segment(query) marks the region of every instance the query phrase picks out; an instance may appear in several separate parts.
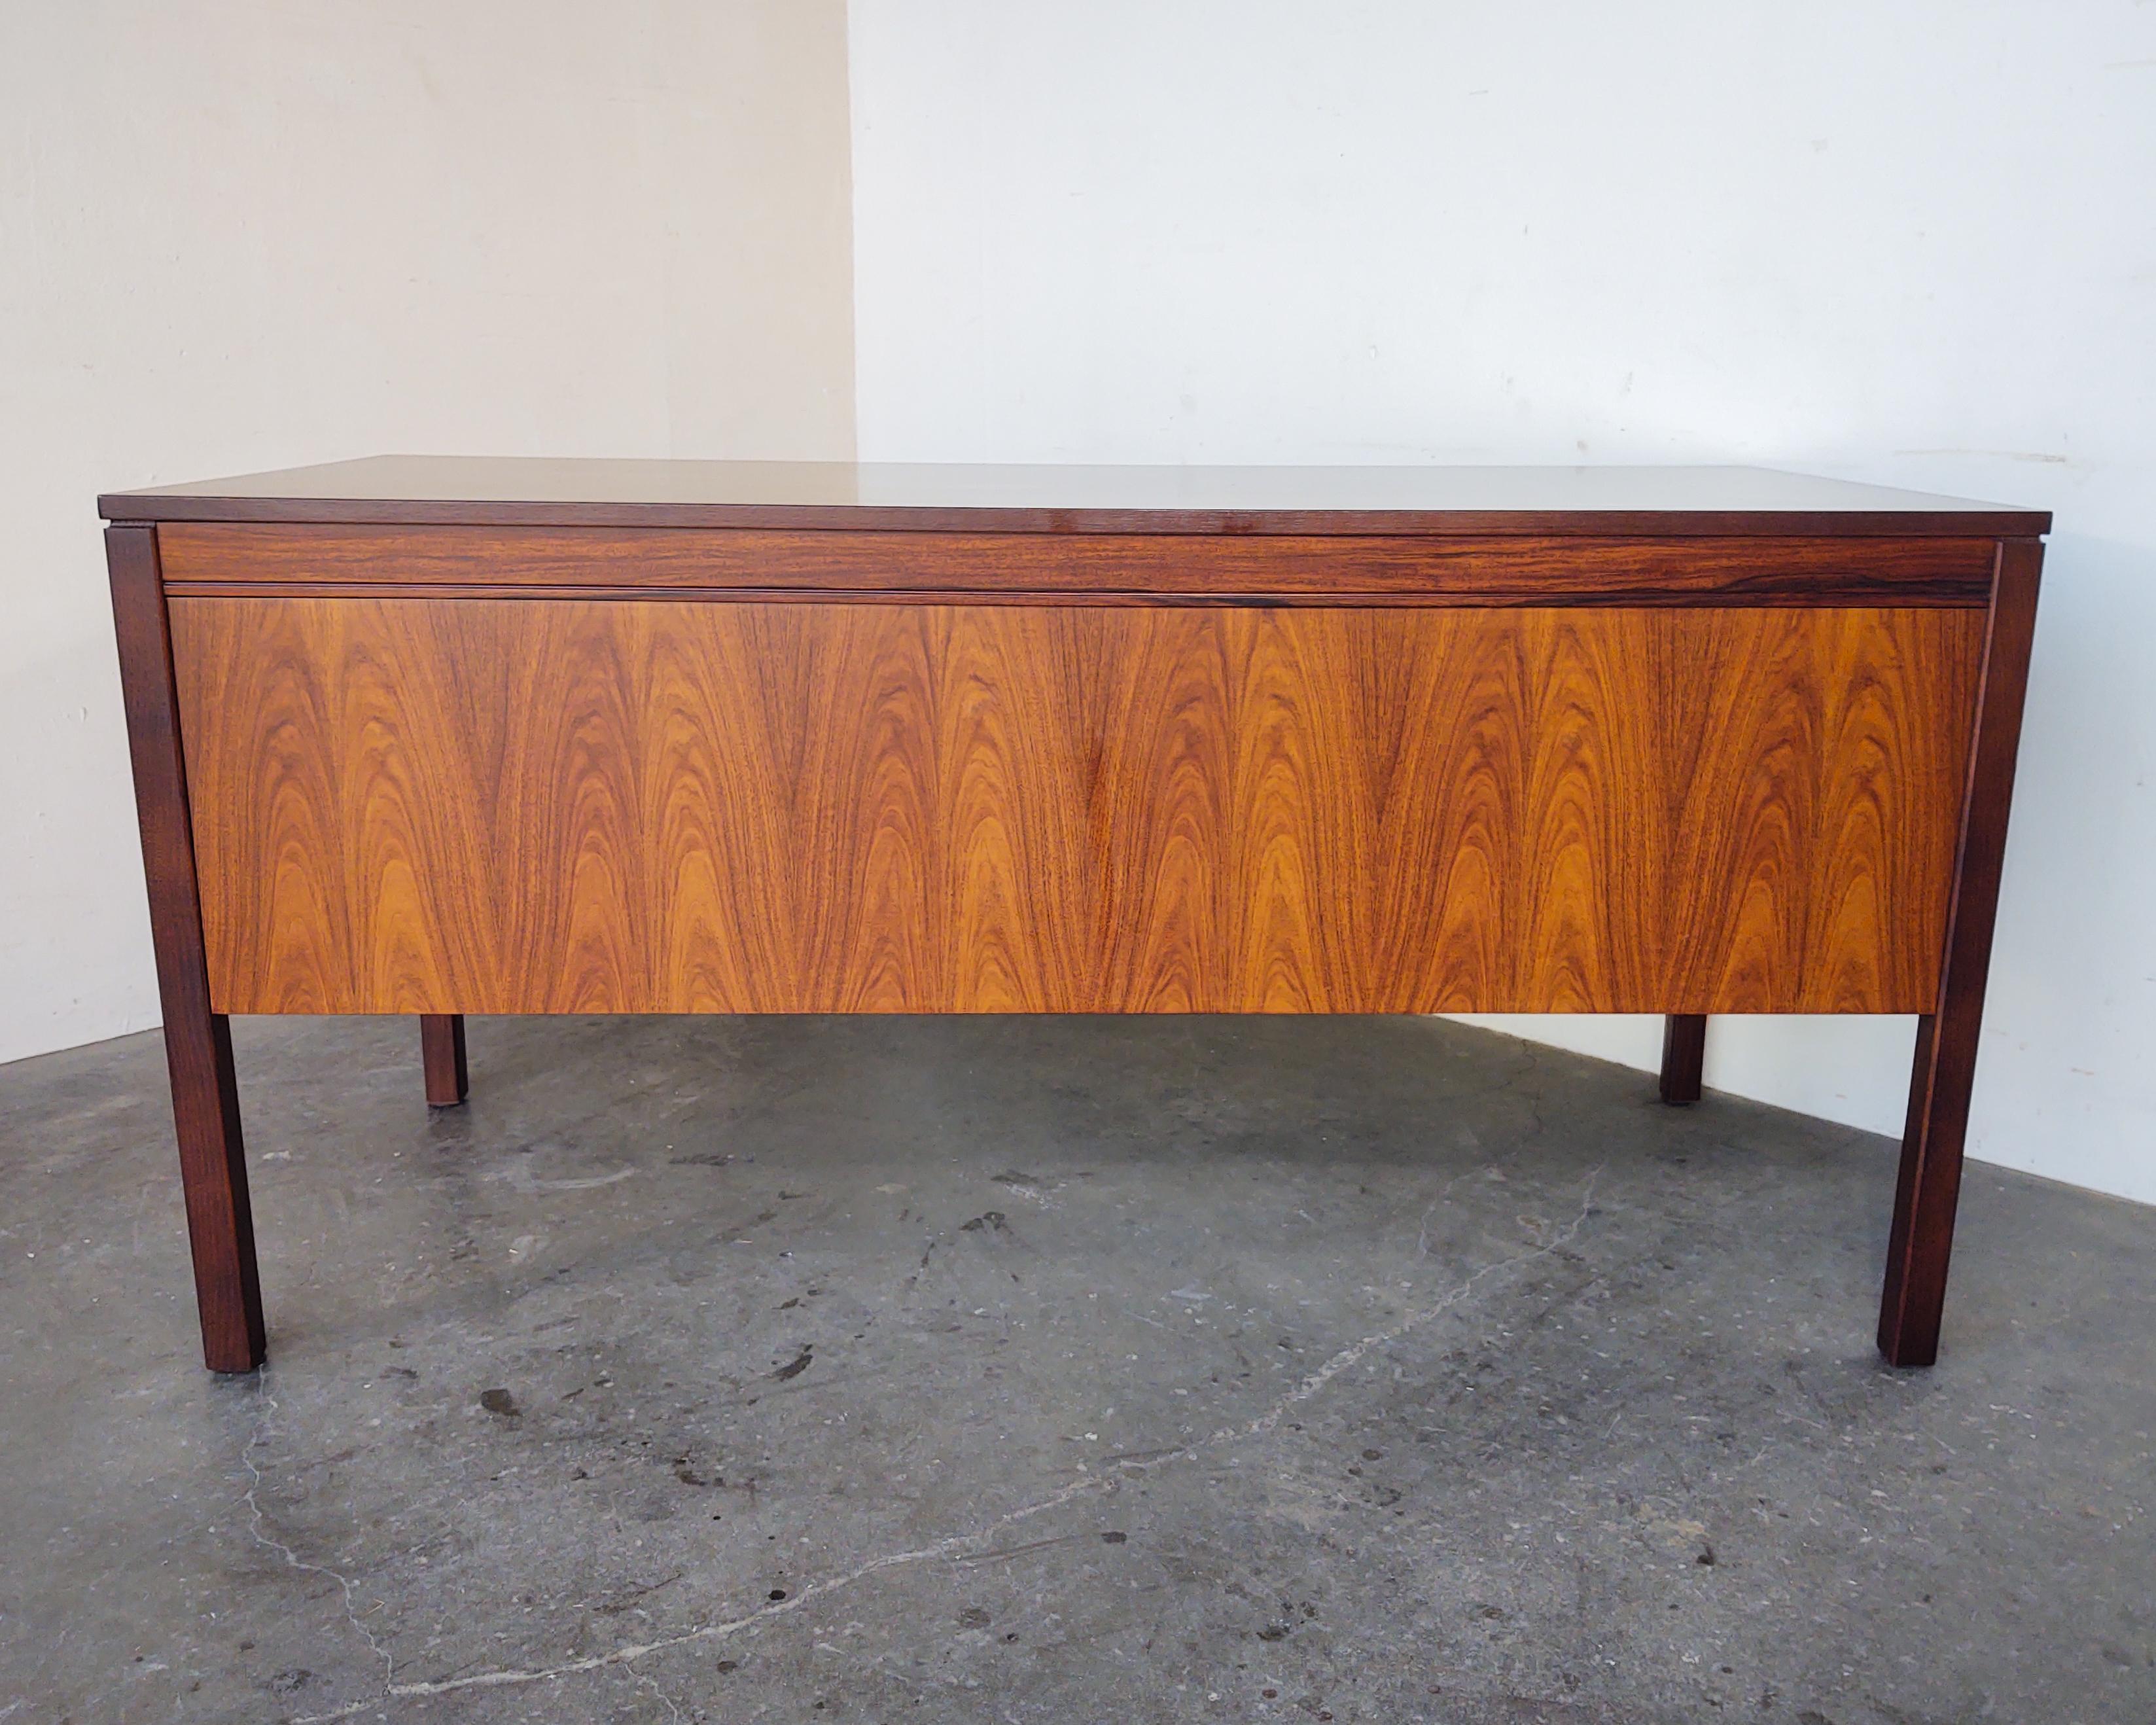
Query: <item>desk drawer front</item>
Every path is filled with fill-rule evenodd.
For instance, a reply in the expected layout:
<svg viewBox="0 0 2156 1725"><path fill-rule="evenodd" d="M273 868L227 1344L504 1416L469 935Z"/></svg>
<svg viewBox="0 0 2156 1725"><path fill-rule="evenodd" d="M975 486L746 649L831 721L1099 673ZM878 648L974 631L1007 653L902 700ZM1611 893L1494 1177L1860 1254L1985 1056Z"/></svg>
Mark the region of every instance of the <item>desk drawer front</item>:
<svg viewBox="0 0 2156 1725"><path fill-rule="evenodd" d="M1980 607L1987 602L1997 547L1990 539L1811 537L1649 538L1117 533L1055 534L740 530L339 526L178 522L159 530L161 558L168 588L177 594L756 598L967 603L1231 603L1249 598L1378 605L1748 604Z"/></svg>
<svg viewBox="0 0 2156 1725"><path fill-rule="evenodd" d="M1961 608L1255 608L176 595L170 610L213 1000L218 1011L1931 1011L1984 618Z"/></svg>

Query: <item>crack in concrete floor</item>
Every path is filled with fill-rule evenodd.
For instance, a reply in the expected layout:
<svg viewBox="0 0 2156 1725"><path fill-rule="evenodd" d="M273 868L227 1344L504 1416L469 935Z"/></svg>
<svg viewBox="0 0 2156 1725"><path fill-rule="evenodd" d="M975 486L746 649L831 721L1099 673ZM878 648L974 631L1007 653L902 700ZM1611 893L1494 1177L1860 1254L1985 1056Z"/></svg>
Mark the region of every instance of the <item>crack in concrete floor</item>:
<svg viewBox="0 0 2156 1725"><path fill-rule="evenodd" d="M393 1657L362 1620L355 1606L353 1584L341 1571L303 1559L288 1545L264 1532L264 1515L257 1499L264 1477L254 1458L254 1451L272 1435L272 1422L279 1404L263 1384L259 1392L264 1411L239 1459L249 1475L249 1485L242 1499L249 1512L249 1532L259 1544L281 1555L289 1568L326 1577L340 1587L346 1617L384 1666L384 1686L393 1686L396 1678Z"/></svg>
<svg viewBox="0 0 2156 1725"><path fill-rule="evenodd" d="M755 1626L796 1614L811 1604L875 1575L927 1561L965 1559L1004 1530L1054 1512L1084 1497L1115 1491L1123 1481L1192 1460L1223 1445L1265 1438L1293 1409L1308 1401L1373 1351L1395 1343L1468 1301L1486 1279L1553 1255L1576 1240L1593 1211L1594 1189L1604 1169L1599 1163L1586 1177L1577 1214L1531 1250L1486 1264L1439 1300L1341 1348L1256 1417L1239 1425L1224 1427L1186 1445L1141 1457L1126 1458L975 1528L922 1546L883 1554L849 1569L808 1584L785 1599L736 1618L718 1620L648 1641L623 1643L605 1651L552 1666L494 1670L444 1679L396 1681L390 1656L351 1608L351 1585L333 1570L301 1560L288 1548L260 1534L257 1509L255 1533L264 1544L282 1552L291 1566L326 1575L344 1587L348 1618L388 1668L381 1692L327 1712L298 1717L291 1725L332 1725L390 1701L422 1699L469 1691L537 1684L634 1664L675 1648L726 1639ZM261 1478L249 1455L244 1457L255 1481L246 1497L251 1510ZM654 1682L651 1686L679 1718L679 1707Z"/></svg>

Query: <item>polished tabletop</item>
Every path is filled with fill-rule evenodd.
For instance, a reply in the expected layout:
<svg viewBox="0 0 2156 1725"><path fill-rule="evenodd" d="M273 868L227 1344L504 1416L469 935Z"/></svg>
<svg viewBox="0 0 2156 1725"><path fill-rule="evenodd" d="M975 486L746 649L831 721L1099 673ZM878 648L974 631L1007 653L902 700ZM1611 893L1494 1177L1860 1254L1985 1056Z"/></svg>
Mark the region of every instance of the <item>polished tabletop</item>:
<svg viewBox="0 0 2156 1725"><path fill-rule="evenodd" d="M1713 466L1270 466L984 465L388 455L104 495L99 508L107 520L512 524L1070 532L1727 535L2035 536L2050 530L2048 512L1764 469Z"/></svg>

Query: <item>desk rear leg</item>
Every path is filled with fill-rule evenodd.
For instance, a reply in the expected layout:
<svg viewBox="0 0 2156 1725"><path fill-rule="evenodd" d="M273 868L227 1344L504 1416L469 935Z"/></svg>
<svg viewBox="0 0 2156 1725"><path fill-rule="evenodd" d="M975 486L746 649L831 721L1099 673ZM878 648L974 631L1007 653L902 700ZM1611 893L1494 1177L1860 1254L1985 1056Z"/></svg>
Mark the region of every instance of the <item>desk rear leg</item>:
<svg viewBox="0 0 2156 1725"><path fill-rule="evenodd" d="M1667 1015L1660 1078L1661 1100L1667 1105L1688 1105L1700 1101L1702 1091L1703 1054L1707 1019L1705 1014Z"/></svg>
<svg viewBox="0 0 2156 1725"><path fill-rule="evenodd" d="M460 1014L427 1014L420 1017L421 1039L426 1101L431 1108L458 1106L466 1100L469 1089L464 1016Z"/></svg>

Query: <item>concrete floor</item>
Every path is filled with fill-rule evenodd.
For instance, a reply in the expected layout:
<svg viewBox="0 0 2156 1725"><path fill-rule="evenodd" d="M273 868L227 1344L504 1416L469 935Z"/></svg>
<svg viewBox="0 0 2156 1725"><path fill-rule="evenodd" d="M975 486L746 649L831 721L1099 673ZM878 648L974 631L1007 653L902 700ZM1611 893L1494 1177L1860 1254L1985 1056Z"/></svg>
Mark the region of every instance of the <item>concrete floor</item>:
<svg viewBox="0 0 2156 1725"><path fill-rule="evenodd" d="M411 1020L242 1021L238 1029L273 1364L252 1380L200 1371L159 1044L146 1035L0 1068L0 1721L357 1720L1635 1721L1743 1717L1795 1725L2156 1719L2156 1212L1983 1168L1971 1170L1941 1365L1902 1375L1877 1365L1870 1343L1894 1168L1885 1141L1722 1098L1669 1111L1640 1075L1432 1020L475 1020L471 1105L429 1117Z"/></svg>

